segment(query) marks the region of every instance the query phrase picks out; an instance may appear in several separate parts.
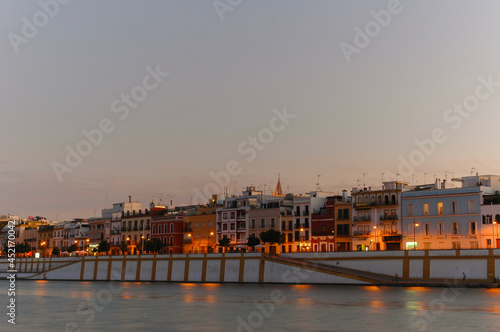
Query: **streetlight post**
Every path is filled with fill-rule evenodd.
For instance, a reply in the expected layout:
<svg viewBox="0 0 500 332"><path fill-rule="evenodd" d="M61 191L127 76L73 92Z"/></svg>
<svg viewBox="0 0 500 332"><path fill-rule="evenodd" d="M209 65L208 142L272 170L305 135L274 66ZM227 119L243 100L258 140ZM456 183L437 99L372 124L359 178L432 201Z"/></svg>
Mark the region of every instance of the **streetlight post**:
<svg viewBox="0 0 500 332"><path fill-rule="evenodd" d="M493 221L492 224L494 228L493 231L493 240L492 247L496 249L497 245L496 244L496 236L495 231L497 227L495 226L497 223L497 221ZM492 217L493 219L493 216Z"/></svg>
<svg viewBox="0 0 500 332"><path fill-rule="evenodd" d="M378 250L377 241L377 232L378 228L376 225L372 227L375 229L375 250Z"/></svg>
<svg viewBox="0 0 500 332"><path fill-rule="evenodd" d="M415 251L417 246L416 243L416 227L420 226L419 225L418 223L414 222L413 221L414 235L413 247Z"/></svg>
<svg viewBox="0 0 500 332"><path fill-rule="evenodd" d="M41 245L43 248L43 257L45 257L45 246L46 244L44 240L42 243L41 241Z"/></svg>
<svg viewBox="0 0 500 332"><path fill-rule="evenodd" d="M302 227L300 230L299 242L300 240L299 245L299 252L303 252L301 251L302 247L303 237L302 233L304 230Z"/></svg>
<svg viewBox="0 0 500 332"><path fill-rule="evenodd" d="M211 242L210 244L212 237L213 239L214 232L210 232L209 237L208 245L207 248L210 248L210 252L212 252L212 247Z"/></svg>
<svg viewBox="0 0 500 332"><path fill-rule="evenodd" d="M144 249L144 235L142 235L141 238L142 245L141 254L143 253Z"/></svg>
<svg viewBox="0 0 500 332"><path fill-rule="evenodd" d="M89 241L91 240L87 238L85 241L86 246L85 251L87 251L88 254Z"/></svg>

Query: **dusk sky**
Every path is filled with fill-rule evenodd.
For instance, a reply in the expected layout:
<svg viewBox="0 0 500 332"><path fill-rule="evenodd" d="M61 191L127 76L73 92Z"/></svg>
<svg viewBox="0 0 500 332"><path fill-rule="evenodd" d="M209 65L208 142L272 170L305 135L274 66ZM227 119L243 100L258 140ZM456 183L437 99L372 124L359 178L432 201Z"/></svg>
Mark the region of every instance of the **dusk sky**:
<svg viewBox="0 0 500 332"><path fill-rule="evenodd" d="M275 186L279 172L284 190L298 194L315 190L318 174L322 191L352 190L365 175L365 185L378 186L393 175L415 184L433 181L434 175L440 178L470 175L472 167L481 174L499 174L500 38L500 1L348 1L226 1L72 1L63 5L50 0L39 1L51 5L44 10L37 1L2 0L0 15L0 109L0 214L39 215L58 221L100 215L101 208L126 200L128 195L146 205L156 193L178 205L189 204L212 182L211 172L220 174L230 162L239 173L228 178L229 193L241 193L242 187L254 185L267 191ZM85 154L67 162L68 151L79 149ZM415 141L427 142L425 154ZM93 143L85 136L84 131L94 133ZM95 134L102 125L109 133ZM461 113L452 109L463 104ZM434 132L438 139L430 144Z"/></svg>

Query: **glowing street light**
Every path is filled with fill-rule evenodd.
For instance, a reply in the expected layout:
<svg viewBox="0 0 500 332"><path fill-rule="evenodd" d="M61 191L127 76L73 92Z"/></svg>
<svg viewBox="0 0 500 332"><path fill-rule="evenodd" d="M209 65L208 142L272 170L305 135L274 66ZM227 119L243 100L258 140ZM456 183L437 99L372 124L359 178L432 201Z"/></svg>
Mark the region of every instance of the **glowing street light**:
<svg viewBox="0 0 500 332"><path fill-rule="evenodd" d="M414 234L414 250L416 250L416 227L419 227L419 224L415 222L413 222Z"/></svg>
<svg viewBox="0 0 500 332"><path fill-rule="evenodd" d="M375 229L375 250L378 250L377 241L377 231L378 227L376 225L372 227Z"/></svg>

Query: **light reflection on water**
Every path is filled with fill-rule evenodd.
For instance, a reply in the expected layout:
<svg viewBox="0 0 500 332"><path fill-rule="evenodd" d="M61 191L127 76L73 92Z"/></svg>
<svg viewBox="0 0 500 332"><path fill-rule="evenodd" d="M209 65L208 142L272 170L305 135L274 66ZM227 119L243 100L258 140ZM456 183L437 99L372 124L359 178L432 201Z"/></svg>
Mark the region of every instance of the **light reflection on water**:
<svg viewBox="0 0 500 332"><path fill-rule="evenodd" d="M20 330L53 331L64 331L66 324L73 323L82 331L105 330L114 331L149 330L156 329L164 331L238 331L238 317L246 321L252 315L260 315L257 303L273 312L268 315L262 315L262 324L252 329L256 331L377 331L450 331L500 331L500 290L458 289L455 293L443 288L397 288L366 286L261 285L174 283L139 283L55 281L17 281L16 291L17 315L16 327ZM272 292L279 292L285 302L274 305L271 300ZM101 300L94 311L91 301ZM0 287L5 290L8 282L0 281ZM93 310L96 316L90 319L89 310ZM2 305L6 304L7 298L2 294ZM443 298L443 291L448 291L447 296ZM240 327L240 331L248 330Z"/></svg>

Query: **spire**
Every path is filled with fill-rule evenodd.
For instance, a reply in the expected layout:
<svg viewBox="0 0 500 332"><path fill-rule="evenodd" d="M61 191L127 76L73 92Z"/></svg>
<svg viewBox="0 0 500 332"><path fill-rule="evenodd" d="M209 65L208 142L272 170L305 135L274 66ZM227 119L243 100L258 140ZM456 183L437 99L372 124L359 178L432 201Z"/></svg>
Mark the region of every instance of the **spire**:
<svg viewBox="0 0 500 332"><path fill-rule="evenodd" d="M278 174L278 180L275 191L274 190L273 196L286 196L283 193L283 191L281 185L280 178L280 174Z"/></svg>

